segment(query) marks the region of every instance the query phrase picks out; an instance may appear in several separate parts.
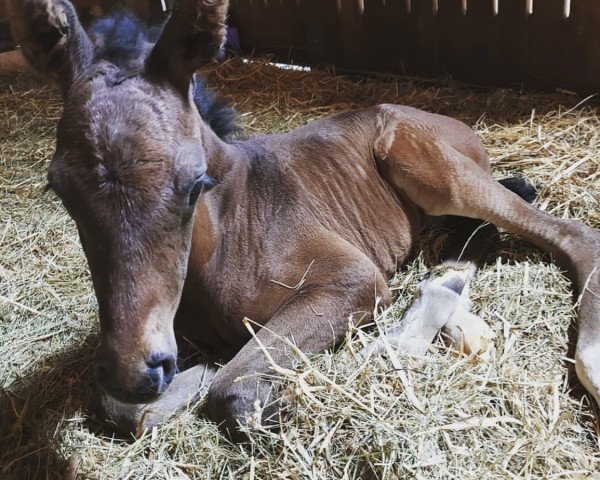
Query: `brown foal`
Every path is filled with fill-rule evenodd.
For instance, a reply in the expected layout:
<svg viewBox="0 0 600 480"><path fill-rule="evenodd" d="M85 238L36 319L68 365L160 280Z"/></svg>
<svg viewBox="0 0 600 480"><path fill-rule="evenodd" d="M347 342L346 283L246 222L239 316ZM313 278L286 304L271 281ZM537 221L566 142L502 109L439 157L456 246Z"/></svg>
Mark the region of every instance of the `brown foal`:
<svg viewBox="0 0 600 480"><path fill-rule="evenodd" d="M280 366L292 362L284 336L306 352L321 352L336 345L346 334L349 314L372 311L377 297L383 306L392 300L386 281L408 256L425 220L431 216L457 215L485 220L529 240L549 252L570 274L579 293L579 336L576 353L577 372L583 385L600 403L600 233L579 222L555 218L535 208L492 179L488 157L478 137L459 121L402 106L382 105L323 119L286 134L271 135L225 144L204 123L192 101L190 83L196 69L211 60L223 43L228 0L180 0L158 41L138 67L125 72L108 62L95 60L93 43L83 30L68 0L9 0L15 38L34 67L55 74L64 95L64 112L58 127L57 151L49 167L48 180L76 223L92 276L99 307L101 330L95 368L108 416L121 425L148 425L161 420L164 414L182 407L209 381L208 402L210 415L236 438L243 438L236 427L260 410L265 421L280 409L264 376L272 369L263 347ZM217 351L236 351L232 359L217 372L201 365L176 374L177 334L193 338L199 345ZM247 317L263 327L252 337L242 320ZM202 190L207 174L216 180L214 188Z"/></svg>

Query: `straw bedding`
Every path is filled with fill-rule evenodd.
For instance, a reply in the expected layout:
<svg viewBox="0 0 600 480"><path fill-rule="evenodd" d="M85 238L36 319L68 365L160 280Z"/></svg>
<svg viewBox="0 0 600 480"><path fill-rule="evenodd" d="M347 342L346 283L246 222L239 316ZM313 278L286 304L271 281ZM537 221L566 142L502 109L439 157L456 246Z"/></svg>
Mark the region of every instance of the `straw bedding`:
<svg viewBox="0 0 600 480"><path fill-rule="evenodd" d="M372 335L400 317L419 281L427 276L438 241L425 237L422 251L391 282L399 297L393 308L378 317L374 331L354 331L336 352L298 359L294 372L273 372L272 376L292 403L279 433L252 431L250 447L232 446L205 417L202 399L166 425L148 432L136 441L113 435L94 415L91 363L96 341L96 305L76 230L55 196L43 192L46 167L53 151L55 125L62 109L56 91L34 78L2 78L0 90L0 479L74 478L101 479L149 478L250 479L533 478L600 478L599 443L591 403L578 389L571 364L574 310L569 282L542 252L507 235L476 278L471 291L477 311L496 331L496 353L488 363L453 354L436 342L425 359L412 359L393 351L362 364L354 354ZM425 81L418 79L349 79L330 73L280 70L262 61L247 63L236 59L206 72L210 83L234 103L250 133L285 131L324 115L382 101L406 104L457 117L477 129L492 156L495 176L524 174L540 188L539 207L562 217L579 218L600 229L600 120L593 99L584 100L568 93L535 94L504 90L471 89L449 81ZM421 408L407 394L407 377Z"/></svg>

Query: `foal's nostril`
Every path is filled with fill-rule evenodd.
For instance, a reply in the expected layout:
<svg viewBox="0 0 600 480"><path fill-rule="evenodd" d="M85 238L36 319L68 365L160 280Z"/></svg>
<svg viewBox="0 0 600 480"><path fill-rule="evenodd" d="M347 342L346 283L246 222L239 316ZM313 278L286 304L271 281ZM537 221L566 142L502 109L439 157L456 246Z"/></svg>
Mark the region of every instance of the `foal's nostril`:
<svg viewBox="0 0 600 480"><path fill-rule="evenodd" d="M162 382L158 381L158 386L161 391L170 384L176 372L176 357L170 354L162 353L160 354L151 354L146 360L146 364L150 371L150 376L154 377L158 377L162 376Z"/></svg>

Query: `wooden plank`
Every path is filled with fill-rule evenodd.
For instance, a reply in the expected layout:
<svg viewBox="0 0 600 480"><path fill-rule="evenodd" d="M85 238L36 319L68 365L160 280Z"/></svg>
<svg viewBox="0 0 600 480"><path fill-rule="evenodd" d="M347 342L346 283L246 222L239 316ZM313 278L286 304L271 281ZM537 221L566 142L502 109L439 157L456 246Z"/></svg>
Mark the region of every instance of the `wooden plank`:
<svg viewBox="0 0 600 480"><path fill-rule="evenodd" d="M413 74L425 74L434 75L439 74L440 70L437 42L438 12L434 11L434 4L433 0L412 0L410 5L409 24L405 27L407 32L407 36L404 47L404 51L408 61L408 73Z"/></svg>
<svg viewBox="0 0 600 480"><path fill-rule="evenodd" d="M303 28L297 30L296 34L305 36L304 50L296 48L294 60L298 62L303 61L312 64L328 64L345 65L348 54L344 47L344 38L342 32L341 13L342 3L337 0L300 0L300 13L303 23Z"/></svg>
<svg viewBox="0 0 600 480"><path fill-rule="evenodd" d="M466 14L465 39L466 46L465 59L465 71L461 73L467 78L477 83L505 83L507 79L502 53L498 46L503 39L499 33L500 25L499 19L494 14L492 0L478 1L469 2Z"/></svg>
<svg viewBox="0 0 600 480"><path fill-rule="evenodd" d="M342 2L336 2L337 14L339 20L338 29L338 34L341 41L341 55L337 62L340 66L345 67L357 61L369 68L369 60L366 55L373 43L373 41L367 37L363 28L364 2L357 0L346 0Z"/></svg>
<svg viewBox="0 0 600 480"><path fill-rule="evenodd" d="M599 33L600 17L600 3L596 0L578 0L572 2L570 18L565 18L563 12L563 0L545 0L535 3L530 25L527 71L527 78L532 84L542 86L559 86L585 93L595 93L600 91L600 37Z"/></svg>
<svg viewBox="0 0 600 480"><path fill-rule="evenodd" d="M468 53L467 18L463 11L463 0L446 0L439 2L439 7L436 22L436 40L439 68L454 75L460 75L460 72L468 71L468 65L467 61Z"/></svg>
<svg viewBox="0 0 600 480"><path fill-rule="evenodd" d="M463 0L440 0L435 30L437 58L439 69L459 78L477 83L490 84L502 84L518 82L523 78L527 48L527 35L528 21L525 11L525 0L499 0L497 15L494 11L494 2L490 0L471 0L467 2Z"/></svg>
<svg viewBox="0 0 600 480"><path fill-rule="evenodd" d="M462 41L460 63L456 66L457 70L449 72L475 83L498 85L522 81L525 69L527 45L528 17L526 13L525 0L502 0L498 2L498 11L494 12L494 2L490 0L468 1L462 24L461 37Z"/></svg>
<svg viewBox="0 0 600 480"><path fill-rule="evenodd" d="M410 74L420 70L420 65L428 62L421 53L419 43L419 33L412 3L409 12L406 0L386 0L384 4L383 0L373 0L365 3L365 9L363 23L365 43L368 45L363 54L363 61L366 70L390 71ZM350 64L349 69L354 67Z"/></svg>
<svg viewBox="0 0 600 480"><path fill-rule="evenodd" d="M526 10L526 0L498 0L498 13L495 19L496 23L495 38L496 57L503 72L498 74L502 77L502 82L511 83L522 82L525 77L527 58L529 24L530 18Z"/></svg>
<svg viewBox="0 0 600 480"><path fill-rule="evenodd" d="M241 42L243 47L247 53L255 52L260 53L272 53L282 59L290 59L297 56L304 57L307 49L307 28L310 23L305 16L305 2L293 0L275 0L271 1L257 0L232 0L230 11L230 20L231 24L239 27Z"/></svg>

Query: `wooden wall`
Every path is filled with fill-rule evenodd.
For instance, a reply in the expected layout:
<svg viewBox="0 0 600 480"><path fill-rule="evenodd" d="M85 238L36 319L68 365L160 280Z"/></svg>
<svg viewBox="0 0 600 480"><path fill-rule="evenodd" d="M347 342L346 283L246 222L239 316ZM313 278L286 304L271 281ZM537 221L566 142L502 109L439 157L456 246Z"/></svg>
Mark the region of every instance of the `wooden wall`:
<svg viewBox="0 0 600 480"><path fill-rule="evenodd" d="M280 61L310 64L332 64L341 69L356 71L385 71L423 75L436 75L447 73L472 82L487 84L518 84L523 82L537 86L558 86L584 93L600 91L600 0L231 0L232 19L239 26L243 46L247 52L273 53Z"/></svg>
<svg viewBox="0 0 600 480"><path fill-rule="evenodd" d="M239 27L242 44L246 52L271 53L277 60L311 65L331 64L342 70L395 72L416 75L438 75L447 73L470 82L498 85L526 83L535 86L557 86L583 93L600 92L600 0L231 0L231 23ZM83 10L99 6L105 12L117 3L125 4L145 17L156 17L162 15L161 0L73 0ZM5 0L0 0L0 21L6 18Z"/></svg>

